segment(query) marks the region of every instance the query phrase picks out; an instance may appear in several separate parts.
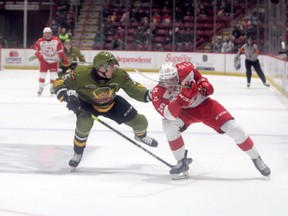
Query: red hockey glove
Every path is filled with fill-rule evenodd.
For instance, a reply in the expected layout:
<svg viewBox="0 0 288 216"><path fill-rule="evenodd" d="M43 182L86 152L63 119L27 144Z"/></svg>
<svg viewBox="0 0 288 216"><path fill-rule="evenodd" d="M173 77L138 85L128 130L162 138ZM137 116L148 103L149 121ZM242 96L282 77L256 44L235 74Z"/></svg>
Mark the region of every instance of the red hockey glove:
<svg viewBox="0 0 288 216"><path fill-rule="evenodd" d="M202 78L201 79L197 81L198 89L199 92L204 96L208 96L213 94L214 90L214 89L211 83L209 83L208 79L204 77Z"/></svg>
<svg viewBox="0 0 288 216"><path fill-rule="evenodd" d="M193 82L190 88L188 88L182 87L182 89L180 93L178 94L177 99L176 99L178 103L182 106L186 107L189 106L190 103L192 99L198 92L196 83Z"/></svg>

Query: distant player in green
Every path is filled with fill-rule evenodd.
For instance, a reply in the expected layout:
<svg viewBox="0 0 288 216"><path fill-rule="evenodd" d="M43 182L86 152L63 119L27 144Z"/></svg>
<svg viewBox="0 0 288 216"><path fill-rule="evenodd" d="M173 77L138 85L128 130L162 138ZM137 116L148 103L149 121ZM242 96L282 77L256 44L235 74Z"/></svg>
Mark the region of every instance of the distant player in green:
<svg viewBox="0 0 288 216"><path fill-rule="evenodd" d="M81 160L88 136L93 126L94 122L92 115L99 116L103 116L113 120L119 124L124 124L132 128L135 135L134 138L139 141L152 147L157 147L158 143L154 138L147 136L147 132L148 122L145 116L138 113L136 109L127 101L122 97L116 94L121 89L125 91L127 95L136 100L142 102L151 102L151 91L139 83L131 79L128 73L122 69L118 67L119 64L114 55L109 52L101 51L93 58L93 65L76 67L75 70L60 77L54 83L54 89L58 99L62 102L63 101L67 102L67 108L75 112L77 117L74 139L74 156L69 162L70 167L77 167Z"/></svg>
<svg viewBox="0 0 288 216"><path fill-rule="evenodd" d="M74 69L78 64L76 63L81 62L86 62L84 55L81 52L76 46L72 45L72 43L70 39L67 40L63 42L64 47L64 51L65 55L66 56L68 60L71 64L69 67L65 67L60 63L58 72L58 76L61 76L66 73L67 69Z"/></svg>

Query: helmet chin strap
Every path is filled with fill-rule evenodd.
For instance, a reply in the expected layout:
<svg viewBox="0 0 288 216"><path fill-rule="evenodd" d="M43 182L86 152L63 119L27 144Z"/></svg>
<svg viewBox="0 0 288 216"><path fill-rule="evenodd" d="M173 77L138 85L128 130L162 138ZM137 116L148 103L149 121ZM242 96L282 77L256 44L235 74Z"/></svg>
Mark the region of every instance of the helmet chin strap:
<svg viewBox="0 0 288 216"><path fill-rule="evenodd" d="M103 72L99 70L97 70L97 73L102 74L107 80L108 78L106 75L106 74L108 71L105 67L104 68L106 72Z"/></svg>
<svg viewBox="0 0 288 216"><path fill-rule="evenodd" d="M107 80L106 72L107 74L107 69L105 73L104 72L100 72Z"/></svg>

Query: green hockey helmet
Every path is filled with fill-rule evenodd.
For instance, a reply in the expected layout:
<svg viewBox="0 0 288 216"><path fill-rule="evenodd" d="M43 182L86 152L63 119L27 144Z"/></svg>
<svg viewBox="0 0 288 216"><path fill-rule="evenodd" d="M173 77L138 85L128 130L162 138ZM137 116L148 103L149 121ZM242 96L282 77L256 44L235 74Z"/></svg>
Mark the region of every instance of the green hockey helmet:
<svg viewBox="0 0 288 216"><path fill-rule="evenodd" d="M72 41L70 39L66 39L68 40L65 40L63 44L66 45L72 45Z"/></svg>
<svg viewBox="0 0 288 216"><path fill-rule="evenodd" d="M119 63L113 54L109 52L105 51L101 51L94 57L93 62L93 66L97 69L98 69L102 66L104 66L105 69L107 69L109 65L114 64L119 65Z"/></svg>

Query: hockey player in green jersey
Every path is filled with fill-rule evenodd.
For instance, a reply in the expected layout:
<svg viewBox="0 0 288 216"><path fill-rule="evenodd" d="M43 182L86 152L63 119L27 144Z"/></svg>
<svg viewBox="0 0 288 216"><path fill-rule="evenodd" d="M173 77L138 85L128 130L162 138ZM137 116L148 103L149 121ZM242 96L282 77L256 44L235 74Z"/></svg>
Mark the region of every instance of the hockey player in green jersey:
<svg viewBox="0 0 288 216"><path fill-rule="evenodd" d="M69 67L67 67L63 66L60 62L58 73L58 76L60 76L64 75L69 68L73 70L77 65L77 62L85 63L86 61L84 56L81 52L76 46L72 45L72 43L70 39L63 41L64 49L64 53L68 60L70 64Z"/></svg>
<svg viewBox="0 0 288 216"><path fill-rule="evenodd" d="M147 133L148 122L145 116L138 113L136 109L127 101L122 97L116 94L121 89L125 91L127 95L136 100L142 102L151 102L151 91L139 83L131 79L128 73L124 70L118 67L120 65L114 55L109 52L101 51L93 58L93 65L85 66L84 65L76 67L72 72L58 78L54 83L54 89L58 100L67 102L67 108L75 112L77 117L74 138L74 156L69 162L70 167L77 167L81 160L88 136L93 126L94 122L92 115L97 116L103 116L113 120L119 124L123 123L133 129L135 139L152 147L157 147L158 143L155 139L148 136Z"/></svg>

